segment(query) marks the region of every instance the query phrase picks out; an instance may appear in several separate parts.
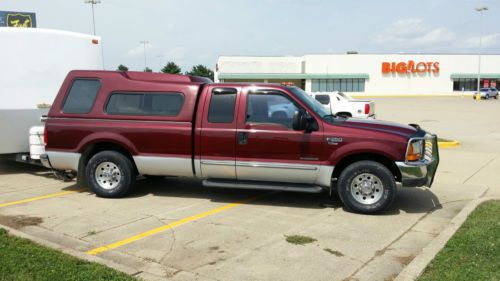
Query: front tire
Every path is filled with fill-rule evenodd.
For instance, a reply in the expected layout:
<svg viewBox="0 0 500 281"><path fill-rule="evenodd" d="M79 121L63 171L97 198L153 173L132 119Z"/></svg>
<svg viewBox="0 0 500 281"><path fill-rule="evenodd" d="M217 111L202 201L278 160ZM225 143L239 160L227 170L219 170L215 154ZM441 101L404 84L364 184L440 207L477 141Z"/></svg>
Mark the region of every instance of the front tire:
<svg viewBox="0 0 500 281"><path fill-rule="evenodd" d="M396 197L396 183L393 175L389 169L380 163L373 161L359 161L350 165L343 170L338 179L337 188L339 195L346 208L355 212L366 214L376 213L384 210L391 206Z"/></svg>
<svg viewBox="0 0 500 281"><path fill-rule="evenodd" d="M124 197L129 191L135 180L136 176L135 170L130 159L121 153L114 151L103 151L94 155L89 161L86 168L86 180L91 188L99 197L112 198Z"/></svg>

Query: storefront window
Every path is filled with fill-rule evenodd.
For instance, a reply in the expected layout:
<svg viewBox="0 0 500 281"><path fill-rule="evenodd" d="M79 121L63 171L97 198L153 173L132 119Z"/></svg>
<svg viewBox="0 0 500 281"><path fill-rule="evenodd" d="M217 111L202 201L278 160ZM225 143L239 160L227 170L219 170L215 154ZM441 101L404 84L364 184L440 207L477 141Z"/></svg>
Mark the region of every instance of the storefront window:
<svg viewBox="0 0 500 281"><path fill-rule="evenodd" d="M364 92L365 88L365 79L359 78L361 79L312 79L312 92L331 92L335 91L346 92Z"/></svg>
<svg viewBox="0 0 500 281"><path fill-rule="evenodd" d="M458 79L453 79L453 91L476 91L477 89L477 79L471 78L460 78ZM494 87L498 89L500 88L499 86L500 80L496 79L481 79L480 87Z"/></svg>

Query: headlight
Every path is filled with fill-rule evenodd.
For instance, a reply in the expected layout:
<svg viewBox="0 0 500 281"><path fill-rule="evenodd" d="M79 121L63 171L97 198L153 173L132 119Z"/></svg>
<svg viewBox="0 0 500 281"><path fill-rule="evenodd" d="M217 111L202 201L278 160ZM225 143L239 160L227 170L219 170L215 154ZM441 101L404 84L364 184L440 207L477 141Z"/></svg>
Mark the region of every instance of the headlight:
<svg viewBox="0 0 500 281"><path fill-rule="evenodd" d="M407 153L406 157L407 161L417 161L421 159L423 155L424 140L420 140L412 140L409 145L407 151Z"/></svg>

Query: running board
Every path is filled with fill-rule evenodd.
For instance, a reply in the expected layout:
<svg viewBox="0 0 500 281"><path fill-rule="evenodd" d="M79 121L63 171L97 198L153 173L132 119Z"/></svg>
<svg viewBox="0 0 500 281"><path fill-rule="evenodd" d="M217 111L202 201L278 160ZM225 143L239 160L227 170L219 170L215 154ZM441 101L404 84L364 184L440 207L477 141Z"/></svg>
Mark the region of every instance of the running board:
<svg viewBox="0 0 500 281"><path fill-rule="evenodd" d="M248 189L263 190L286 191L297 192L314 193L318 193L322 192L323 188L317 185L305 184L283 183L278 183L250 181L242 181L220 180L209 179L207 180L203 180L202 184L206 187L227 188Z"/></svg>

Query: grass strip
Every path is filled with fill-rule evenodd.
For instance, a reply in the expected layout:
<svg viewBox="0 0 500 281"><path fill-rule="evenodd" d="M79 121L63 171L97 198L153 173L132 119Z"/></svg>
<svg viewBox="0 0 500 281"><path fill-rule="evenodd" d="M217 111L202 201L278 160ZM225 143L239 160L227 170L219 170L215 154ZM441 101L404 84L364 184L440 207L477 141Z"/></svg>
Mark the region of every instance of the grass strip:
<svg viewBox="0 0 500 281"><path fill-rule="evenodd" d="M19 281L32 280L36 281L69 280L73 281L84 280L128 281L133 280L137 281L138 279L131 277L126 274L97 263L81 260L63 253L60 251L42 246L29 240L12 236L4 229L0 229L0 280L5 281Z"/></svg>
<svg viewBox="0 0 500 281"><path fill-rule="evenodd" d="M488 280L500 280L500 200L484 202L474 211L428 266L418 281L430 281L438 280L442 281L473 280L477 281Z"/></svg>

